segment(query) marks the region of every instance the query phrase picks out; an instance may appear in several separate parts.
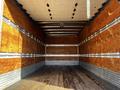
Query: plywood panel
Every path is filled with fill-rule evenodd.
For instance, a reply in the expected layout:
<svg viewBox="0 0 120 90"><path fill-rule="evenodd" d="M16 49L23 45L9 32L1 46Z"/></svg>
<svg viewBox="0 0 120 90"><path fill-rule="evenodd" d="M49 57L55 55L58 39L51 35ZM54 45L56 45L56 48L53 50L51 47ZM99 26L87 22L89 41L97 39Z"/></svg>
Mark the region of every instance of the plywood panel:
<svg viewBox="0 0 120 90"><path fill-rule="evenodd" d="M117 17L120 16L120 6L118 0L113 0L109 1L109 2L106 6L100 13L92 22L92 23L85 27L84 29L79 36L80 36L79 40L82 41L83 40L90 35L96 31L103 27L107 24L109 23Z"/></svg>
<svg viewBox="0 0 120 90"><path fill-rule="evenodd" d="M18 36L18 32L19 34L18 30L17 30L11 26L6 24L7 23L3 23L2 30L2 42L1 49L0 47L1 52L18 52L19 48L18 47L18 41L19 43Z"/></svg>
<svg viewBox="0 0 120 90"><path fill-rule="evenodd" d="M5 58L7 59L0 59L0 66L1 70L0 68L0 74L7 73L7 72L15 70L21 68L28 66L33 64L38 63L43 61L43 58L36 59L34 58L13 58L9 59Z"/></svg>
<svg viewBox="0 0 120 90"><path fill-rule="evenodd" d="M71 46L72 47L68 47L64 46L66 47L46 47L46 53L49 54L77 54L77 47L73 47Z"/></svg>
<svg viewBox="0 0 120 90"><path fill-rule="evenodd" d="M14 52L15 53L23 54L23 53L27 54L39 53L44 53L44 46L43 46L39 43L35 41L29 37L22 33L18 30L20 28L15 28L9 25L3 21L2 32L2 40L0 50L0 52L9 53L9 54ZM36 36L38 39L43 40L43 35L41 35L41 32L38 33L39 28L38 28L37 24L33 23L33 21L28 17L26 15L20 8L18 4L17 4L15 0L5 0L4 11L4 17L6 17L14 23L20 26L28 32L34 36ZM6 58L0 59L0 74L6 73L10 71L11 71L28 66L33 64L38 63L44 60L45 59L40 57L38 58L31 57L27 58L17 57L19 58ZM37 52L38 51L40 52Z"/></svg>
<svg viewBox="0 0 120 90"><path fill-rule="evenodd" d="M21 8L19 5L18 3L17 5L17 2L13 0L12 1L10 0L5 0L4 12L4 16L11 20L13 22L20 26L26 30L30 32L35 36L42 40L44 36L43 35L42 31L40 30L38 29L40 29L38 25L29 18Z"/></svg>
<svg viewBox="0 0 120 90"><path fill-rule="evenodd" d="M85 43L79 47L80 49L80 54L84 54L84 53L88 54L95 53L115 53L120 52L120 23L117 24L112 27L108 29L104 32L100 34L96 37ZM97 18L93 20L93 22L82 31L80 35L80 41L84 40L87 37L92 34L96 31L101 29L104 26L109 23L113 20L119 16L120 16L120 6L118 2L118 0L111 0L101 12L97 17ZM96 66L101 67L109 69L114 71L119 72L120 70L119 65L120 67L120 59L108 58L98 58L92 57L94 58L81 58L79 59L85 62L87 62L91 64L98 65Z"/></svg>
<svg viewBox="0 0 120 90"><path fill-rule="evenodd" d="M69 36L50 36L46 37L46 41L45 39L46 44L75 44L79 43L78 38L79 37L75 35L71 35Z"/></svg>

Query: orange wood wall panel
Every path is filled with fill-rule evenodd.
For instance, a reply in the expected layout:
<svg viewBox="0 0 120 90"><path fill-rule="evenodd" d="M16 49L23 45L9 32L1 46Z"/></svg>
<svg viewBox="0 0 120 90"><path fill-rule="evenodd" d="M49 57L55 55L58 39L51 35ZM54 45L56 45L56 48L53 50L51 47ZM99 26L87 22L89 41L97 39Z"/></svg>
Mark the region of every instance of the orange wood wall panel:
<svg viewBox="0 0 120 90"><path fill-rule="evenodd" d="M57 54L57 55L61 54L65 54L63 55L70 54L68 55L73 54L78 54L79 52L78 51L78 47L76 46L63 46L65 47L61 46L63 47L59 46L61 47L57 46L58 47L54 46L56 47L52 46L53 47L49 46L51 47L46 47L46 54L54 54L52 55ZM63 56L65 57L46 57L46 60L79 60L78 57L67 57Z"/></svg>
<svg viewBox="0 0 120 90"><path fill-rule="evenodd" d="M21 58L14 59L12 58L10 59L0 59L0 66L1 70L0 68L0 74L4 73L17 69L21 67Z"/></svg>
<svg viewBox="0 0 120 90"><path fill-rule="evenodd" d="M7 72L12 71L19 68L23 68L23 67L37 63L44 60L44 58L12 58L10 59L0 59L0 66L1 70L0 68L0 74L6 73Z"/></svg>
<svg viewBox="0 0 120 90"><path fill-rule="evenodd" d="M45 41L47 45L48 44L78 44L79 43L78 38L78 36L76 35L71 35L69 36L50 36L46 37ZM52 46L54 47L49 46L51 47L46 47L46 53L49 54L77 54L78 52L78 47L72 46L66 46L62 47L56 46L58 47L54 46L56 47ZM76 57L47 57L44 59L49 60L80 60Z"/></svg>
<svg viewBox="0 0 120 90"><path fill-rule="evenodd" d="M48 44L78 44L79 42L78 40L78 36L74 35L69 35L71 36L50 36L46 37L45 41L47 45Z"/></svg>
<svg viewBox="0 0 120 90"><path fill-rule="evenodd" d="M96 65L96 66L105 68L116 72L120 72L120 59L114 58L80 58L81 61L85 62Z"/></svg>
<svg viewBox="0 0 120 90"><path fill-rule="evenodd" d="M9 53L13 53L11 52L18 53L30 53L28 54L35 53L43 53L44 55L44 46L39 43L28 37L24 34L19 31L18 29L13 27L9 25L3 21L2 30L2 39L1 43L0 52ZM40 40L44 42L43 38L44 38L43 34L40 30L38 25L36 24L28 17L26 15L19 6L16 2L15 0L5 0L4 9L4 17L8 18L10 20L16 24L20 26L28 32L35 36ZM34 57L30 58L32 57L28 58L22 58L0 59L0 74L2 74L20 68L26 67L26 66L41 62L42 61L45 59L41 57L37 58Z"/></svg>
<svg viewBox="0 0 120 90"><path fill-rule="evenodd" d="M44 37L42 31L43 30L40 30L38 25L34 22L26 15L25 14L21 9L21 7L17 4L15 0L5 0L4 11L4 16L8 18L14 22L18 25L30 32L35 36L42 40Z"/></svg>
<svg viewBox="0 0 120 90"><path fill-rule="evenodd" d="M65 46L63 47L46 47L46 53L49 54L77 54L77 47L69 46Z"/></svg>
<svg viewBox="0 0 120 90"><path fill-rule="evenodd" d="M81 33L80 36L79 40L82 41L83 40L94 32L101 28L113 20L120 15L120 6L118 0L110 0L108 4L106 6L101 12L94 20L95 21L90 22L92 23L90 24L86 27L85 28Z"/></svg>
<svg viewBox="0 0 120 90"><path fill-rule="evenodd" d="M117 24L112 27L108 29L107 30L96 37L80 46L79 49L80 54L86 53L84 54L99 53L113 53L120 52L120 24ZM111 0L106 6L103 11L101 11L100 15L98 15L96 19L93 20L91 24L84 29L79 36L79 41L82 41L83 40L90 35L96 31L100 29L107 24L119 16L120 16L120 3L119 5L118 0ZM93 57L95 58L80 58L81 61L87 62L91 64L98 65L96 66L106 68L117 72L119 72L120 70L120 59L110 58L97 58ZM111 15L108 14L112 13L111 14Z"/></svg>
<svg viewBox="0 0 120 90"><path fill-rule="evenodd" d="M10 20L15 23L14 18L13 20L12 14L11 14L7 5L5 1L4 6L3 15Z"/></svg>
<svg viewBox="0 0 120 90"><path fill-rule="evenodd" d="M2 39L0 50L2 52L18 52L19 50L18 43L19 41L18 32L19 34L18 30L17 30L9 25L7 25L7 24L3 22L2 31L2 37L1 35Z"/></svg>
<svg viewBox="0 0 120 90"><path fill-rule="evenodd" d="M112 52L110 53L115 52L119 52L120 50L120 45L119 47L120 41L120 24L118 24L110 28L106 31L96 37L84 44L80 46L80 53L84 53L82 52L87 53L107 53L110 52L108 53Z"/></svg>

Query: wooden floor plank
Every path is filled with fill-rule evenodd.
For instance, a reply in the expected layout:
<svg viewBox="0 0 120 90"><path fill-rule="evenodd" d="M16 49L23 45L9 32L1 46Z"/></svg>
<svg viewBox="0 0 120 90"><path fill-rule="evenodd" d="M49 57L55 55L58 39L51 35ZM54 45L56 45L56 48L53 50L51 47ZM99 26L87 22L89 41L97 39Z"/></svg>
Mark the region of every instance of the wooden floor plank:
<svg viewBox="0 0 120 90"><path fill-rule="evenodd" d="M58 90L104 90L91 79L90 79L90 77L89 77L84 73L80 67L69 67L69 66L46 66L43 68L40 69L40 70L37 71L38 71L30 75L25 78L23 80L28 80L28 81L30 80L30 81L33 81L34 82L34 81L37 82L38 87L36 85L33 85L35 87L36 86L38 89L37 90L42 90L42 89L44 90L47 90L47 89L43 89L43 88L41 89L41 88L40 89L38 87L40 87L38 84L38 83L42 83L43 86L44 86L44 88L46 88L46 87L50 88L50 87L48 87L48 86L51 86L54 87L55 86L56 88L61 88L61 89L58 89ZM27 81L24 81L24 82L23 81L21 81L12 86L5 90L12 90L13 89L13 90L20 90L20 88L24 86L25 87L25 84L23 84L24 82L27 82ZM29 88L29 90L34 90ZM52 90L52 89L48 89L48 90ZM13 87L16 87L13 89ZM46 84L47 86L45 87ZM44 83L45 85L43 85ZM32 87L32 85L31 86ZM22 82L23 82L23 83ZM41 85L41 84L40 84ZM27 85L26 85L27 86ZM12 88L12 89L11 89ZM23 89L22 89L23 90ZM53 90L54 90L54 89ZM57 89L56 89L57 90Z"/></svg>

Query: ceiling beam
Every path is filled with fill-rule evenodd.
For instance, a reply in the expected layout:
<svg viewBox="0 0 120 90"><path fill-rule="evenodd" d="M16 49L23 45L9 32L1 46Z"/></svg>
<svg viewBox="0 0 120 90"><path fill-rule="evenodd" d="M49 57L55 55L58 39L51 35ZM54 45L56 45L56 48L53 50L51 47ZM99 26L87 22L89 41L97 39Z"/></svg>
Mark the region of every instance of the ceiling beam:
<svg viewBox="0 0 120 90"><path fill-rule="evenodd" d="M40 26L40 28L45 29L83 29L85 27L83 26L61 26L63 27L59 26Z"/></svg>
<svg viewBox="0 0 120 90"><path fill-rule="evenodd" d="M45 32L48 34L78 34L80 32Z"/></svg>
<svg viewBox="0 0 120 90"><path fill-rule="evenodd" d="M36 21L40 24L44 24L57 23L87 23L89 21Z"/></svg>
<svg viewBox="0 0 120 90"><path fill-rule="evenodd" d="M65 36L74 35L78 35L76 34L46 34L49 36Z"/></svg>
<svg viewBox="0 0 120 90"><path fill-rule="evenodd" d="M46 29L43 31L48 32L52 32L50 31L54 32L58 32L62 31L67 32L67 31L72 32L78 31L78 32L82 30L80 29Z"/></svg>

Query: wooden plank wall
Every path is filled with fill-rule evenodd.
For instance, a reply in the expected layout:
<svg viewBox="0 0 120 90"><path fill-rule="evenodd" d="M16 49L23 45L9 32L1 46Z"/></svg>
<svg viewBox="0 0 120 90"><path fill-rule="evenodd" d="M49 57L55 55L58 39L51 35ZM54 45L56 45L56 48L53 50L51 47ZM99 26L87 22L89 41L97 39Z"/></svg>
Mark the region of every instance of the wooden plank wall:
<svg viewBox="0 0 120 90"><path fill-rule="evenodd" d="M45 40L46 44L78 44L79 43L78 38L78 36L74 35L69 35L71 36L67 35L69 36L47 36Z"/></svg>
<svg viewBox="0 0 120 90"><path fill-rule="evenodd" d="M103 53L115 53L120 52L120 23L118 24L117 24L108 29L94 38L85 43L81 45L80 46L79 48L80 54L90 54L95 53L93 54L98 53L98 54ZM110 0L109 2L97 17L87 26L86 27L81 33L79 36L79 41L81 42L86 38L95 32L99 30L106 25L112 21L116 18L120 16L120 5L119 0ZM86 57L82 58L81 56L80 61L81 61L89 63L97 66L100 67L107 68L105 69L111 70L116 72L120 72L120 58L106 58Z"/></svg>
<svg viewBox="0 0 120 90"><path fill-rule="evenodd" d="M9 53L30 54L38 53L40 54L44 54L44 45L41 44L30 38L24 34L20 32L17 28L15 28L12 26L8 24L3 21L2 28L2 39L0 49L0 53ZM39 29L38 25L36 24L27 16L25 14L16 2L15 0L5 0L4 9L4 17L11 21L17 25L18 25L25 30L30 33L38 39L44 42L44 36L43 32ZM44 60L44 58L40 57L31 57L27 58L0 58L0 74L6 73L10 71L11 71L28 66L33 64L38 63Z"/></svg>
<svg viewBox="0 0 120 90"><path fill-rule="evenodd" d="M78 46L73 46L77 44L78 44L78 37L74 35L69 35L71 36L48 36L45 41L46 43L46 44L50 45L54 45L52 46L47 46L46 49L46 54L54 54L52 55L56 54L58 55L61 54L65 54L63 55L68 54L70 54L68 55L73 54L78 54L79 52L78 53L79 49L78 51ZM56 57L52 56L54 57L46 57L46 60L51 60L49 61L54 60L64 60L62 61L69 60L67 61L71 60L69 61L73 60L71 61L78 60L78 57L64 57L66 56L62 57ZM60 45L67 45L65 46L59 46ZM56 45L57 44L58 46L53 46ZM72 46L69 46L70 45Z"/></svg>

